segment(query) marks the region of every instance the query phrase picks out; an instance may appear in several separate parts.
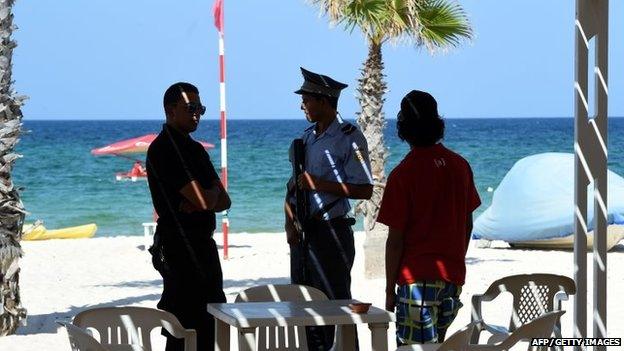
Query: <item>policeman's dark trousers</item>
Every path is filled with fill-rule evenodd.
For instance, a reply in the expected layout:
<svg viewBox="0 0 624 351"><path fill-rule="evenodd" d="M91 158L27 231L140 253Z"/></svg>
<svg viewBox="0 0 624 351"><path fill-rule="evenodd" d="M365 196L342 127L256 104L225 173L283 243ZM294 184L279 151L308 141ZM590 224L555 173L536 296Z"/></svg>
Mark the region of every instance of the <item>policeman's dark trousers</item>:
<svg viewBox="0 0 624 351"><path fill-rule="evenodd" d="M353 265L355 253L353 233L350 225L342 220L334 220L329 222L315 221L306 226L306 234L307 250L304 250L302 245L291 245L291 280L293 284L301 284L314 287L322 291L331 299L352 299L350 290L351 280L350 272ZM333 345L335 330L335 326L327 326L323 327L306 327L308 346L310 350L329 350Z"/></svg>
<svg viewBox="0 0 624 351"><path fill-rule="evenodd" d="M215 342L215 326L214 317L207 312L206 303L217 303L226 302L223 287L222 273L216 245L212 239L204 242L203 250L198 250L197 255L205 275L205 279L198 276L196 266L185 262L180 262L172 258L174 266L184 267L184 271L174 270L174 274L163 275L163 293L157 308L173 313L185 329L195 329L197 334L197 350L213 351ZM184 351L184 343L182 339L176 339L163 329L162 334L167 337L166 351ZM183 257L181 252L177 252L177 258Z"/></svg>

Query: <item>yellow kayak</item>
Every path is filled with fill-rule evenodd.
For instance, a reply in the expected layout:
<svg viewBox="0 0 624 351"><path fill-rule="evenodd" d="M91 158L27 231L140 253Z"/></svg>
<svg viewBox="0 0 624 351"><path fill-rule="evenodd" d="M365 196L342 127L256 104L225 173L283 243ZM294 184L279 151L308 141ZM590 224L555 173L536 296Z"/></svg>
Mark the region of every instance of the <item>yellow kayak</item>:
<svg viewBox="0 0 624 351"><path fill-rule="evenodd" d="M48 230L42 225L32 225L28 224L24 225L22 240L37 240L60 239L91 238L97 230L97 225L94 223L84 225L64 228L53 230Z"/></svg>

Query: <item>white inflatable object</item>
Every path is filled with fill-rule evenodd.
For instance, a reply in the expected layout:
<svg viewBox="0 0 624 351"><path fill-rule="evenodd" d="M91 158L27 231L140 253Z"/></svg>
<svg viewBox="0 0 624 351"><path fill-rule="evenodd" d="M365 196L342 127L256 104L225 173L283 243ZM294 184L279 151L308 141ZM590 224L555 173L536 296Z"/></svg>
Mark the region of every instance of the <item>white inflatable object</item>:
<svg viewBox="0 0 624 351"><path fill-rule="evenodd" d="M491 206L476 219L473 230L473 239L502 240L510 243L566 237L573 233L574 213L574 155L566 153L545 153L526 157L516 162L494 192ZM624 178L609 170L608 175L608 224L624 224ZM589 230L594 230L594 195L593 184L588 187L587 203L588 207Z"/></svg>

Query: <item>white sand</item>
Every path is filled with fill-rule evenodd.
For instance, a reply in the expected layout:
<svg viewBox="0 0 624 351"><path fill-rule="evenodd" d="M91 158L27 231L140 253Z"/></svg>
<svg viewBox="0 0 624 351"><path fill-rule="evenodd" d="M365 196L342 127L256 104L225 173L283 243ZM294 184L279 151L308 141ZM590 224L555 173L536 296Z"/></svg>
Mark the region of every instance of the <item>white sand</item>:
<svg viewBox="0 0 624 351"><path fill-rule="evenodd" d="M74 240L54 240L38 242L23 242L25 255L21 263L21 291L23 304L28 310L28 325L19 329L17 335L0 338L0 351L25 350L69 351L65 332L58 329L55 320L68 320L81 310L99 306L119 306L130 305L155 307L160 295L162 284L159 274L151 267L148 254L142 250L143 237L116 237ZM470 248L467 259L468 269L467 282L463 289L462 300L465 304L451 328L451 333L470 321L470 295L484 291L491 281L506 275L541 272L573 276L573 259L572 252L516 250L506 249L502 243L498 248L482 249ZM228 301L232 301L239 291L250 286L273 283L288 283L289 265L288 251L284 234L236 234L230 236L230 259L222 262ZM608 256L608 334L612 337L624 337L624 301L624 279L618 268L624 267L624 245L620 244ZM353 297L365 301L369 301L383 308L385 283L384 279L366 280L363 276L363 233L356 233L357 256L353 273ZM507 325L510 311L510 299L500 298L484 307L485 320ZM567 312L563 319L563 336L571 336L572 320L572 300L563 304ZM370 335L366 327L359 327L361 350L369 350ZM391 325L389 332L389 351L394 349L394 329ZM588 310L591 316L591 291L589 291ZM592 282L590 265L588 282ZM216 237L219 243L222 236L217 233ZM588 263L593 261L588 254ZM588 328L591 335L591 321Z"/></svg>

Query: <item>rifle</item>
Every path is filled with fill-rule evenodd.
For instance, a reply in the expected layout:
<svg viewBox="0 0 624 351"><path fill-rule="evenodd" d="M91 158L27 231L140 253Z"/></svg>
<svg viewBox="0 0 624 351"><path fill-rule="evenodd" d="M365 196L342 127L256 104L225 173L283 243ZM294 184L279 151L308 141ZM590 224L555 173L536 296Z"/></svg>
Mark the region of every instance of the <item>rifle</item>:
<svg viewBox="0 0 624 351"><path fill-rule="evenodd" d="M307 192L297 186L298 177L305 172L305 146L302 139L294 139L292 143L293 157L292 168L293 166L293 176L295 188L295 198L296 202L295 207L295 225L300 235L300 239L299 244L301 252L301 278L305 284L307 277L306 271L307 257L307 240L305 230L305 224L309 216L308 197Z"/></svg>

